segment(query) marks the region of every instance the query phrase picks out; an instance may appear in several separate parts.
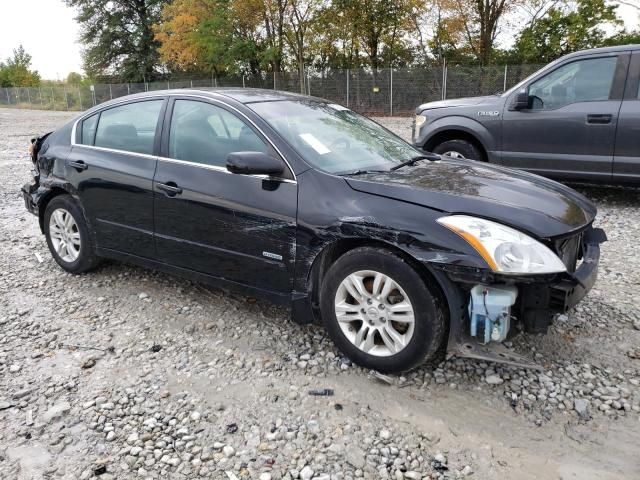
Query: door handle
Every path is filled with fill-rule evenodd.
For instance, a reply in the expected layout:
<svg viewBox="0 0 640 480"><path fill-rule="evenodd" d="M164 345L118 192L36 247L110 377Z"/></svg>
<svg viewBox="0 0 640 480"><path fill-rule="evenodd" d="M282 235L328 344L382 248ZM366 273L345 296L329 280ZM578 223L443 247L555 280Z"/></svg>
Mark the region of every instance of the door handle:
<svg viewBox="0 0 640 480"><path fill-rule="evenodd" d="M175 182L169 182L165 183L156 183L156 187L161 190L165 192L165 194L171 197L181 194L183 190L180 187L179 188Z"/></svg>
<svg viewBox="0 0 640 480"><path fill-rule="evenodd" d="M587 123L590 124L610 124L612 120L613 116L610 114L588 114L587 117Z"/></svg>
<svg viewBox="0 0 640 480"><path fill-rule="evenodd" d="M88 166L85 162L81 160L76 160L78 161L69 161L68 160L67 165L77 170L78 171L82 171L87 170Z"/></svg>

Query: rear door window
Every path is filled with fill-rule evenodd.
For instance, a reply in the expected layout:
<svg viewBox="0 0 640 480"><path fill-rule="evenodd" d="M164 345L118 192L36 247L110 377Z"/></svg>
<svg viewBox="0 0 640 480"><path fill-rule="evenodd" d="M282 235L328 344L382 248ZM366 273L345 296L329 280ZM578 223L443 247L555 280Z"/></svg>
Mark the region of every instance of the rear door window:
<svg viewBox="0 0 640 480"><path fill-rule="evenodd" d="M85 145L93 145L94 143L95 136L97 124L98 122L99 114L95 114L85 119L82 123L82 132L81 143Z"/></svg>
<svg viewBox="0 0 640 480"><path fill-rule="evenodd" d="M95 136L95 146L144 154L153 154L153 149L156 129L163 100L153 100L128 104L108 109L101 112Z"/></svg>

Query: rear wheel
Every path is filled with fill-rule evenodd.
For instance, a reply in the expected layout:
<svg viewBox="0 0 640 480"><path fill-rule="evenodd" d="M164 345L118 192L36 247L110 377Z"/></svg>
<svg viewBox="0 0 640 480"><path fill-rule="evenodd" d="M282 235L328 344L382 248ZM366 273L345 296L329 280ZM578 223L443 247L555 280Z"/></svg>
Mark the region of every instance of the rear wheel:
<svg viewBox="0 0 640 480"><path fill-rule="evenodd" d="M47 243L52 255L58 264L65 270L71 273L82 273L95 267L98 262L83 213L73 198L68 195L61 195L52 199L47 206L44 215L44 226Z"/></svg>
<svg viewBox="0 0 640 480"><path fill-rule="evenodd" d="M454 139L443 142L434 147L432 151L438 154L452 157L453 158L476 160L480 161L484 160L482 153L476 145L468 141L459 139Z"/></svg>
<svg viewBox="0 0 640 480"><path fill-rule="evenodd" d="M399 372L407 370L433 357L439 350L445 331L445 319L434 294L418 273L400 257L386 250L368 247L362 247L346 253L333 264L325 277L321 292L321 306L323 321L326 329L340 350L356 363L364 367L384 372Z"/></svg>

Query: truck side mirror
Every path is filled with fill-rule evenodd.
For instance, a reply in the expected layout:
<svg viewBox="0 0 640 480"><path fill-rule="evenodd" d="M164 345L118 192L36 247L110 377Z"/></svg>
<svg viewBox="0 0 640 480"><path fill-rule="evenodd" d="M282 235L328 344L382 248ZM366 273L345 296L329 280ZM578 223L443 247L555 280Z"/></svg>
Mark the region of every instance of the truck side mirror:
<svg viewBox="0 0 640 480"><path fill-rule="evenodd" d="M520 91L516 94L515 98L511 106L511 110L517 111L527 109L529 108L529 94L527 89L525 89Z"/></svg>

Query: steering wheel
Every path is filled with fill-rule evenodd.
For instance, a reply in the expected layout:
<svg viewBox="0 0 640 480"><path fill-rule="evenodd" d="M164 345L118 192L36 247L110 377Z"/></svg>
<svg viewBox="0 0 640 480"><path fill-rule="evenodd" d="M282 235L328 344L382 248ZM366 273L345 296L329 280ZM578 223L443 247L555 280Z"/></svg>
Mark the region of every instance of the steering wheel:
<svg viewBox="0 0 640 480"><path fill-rule="evenodd" d="M333 140L329 146L332 150L339 145L343 145L343 149L350 149L350 140L345 137L339 137L334 140Z"/></svg>

